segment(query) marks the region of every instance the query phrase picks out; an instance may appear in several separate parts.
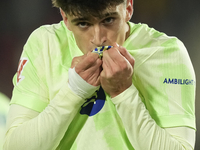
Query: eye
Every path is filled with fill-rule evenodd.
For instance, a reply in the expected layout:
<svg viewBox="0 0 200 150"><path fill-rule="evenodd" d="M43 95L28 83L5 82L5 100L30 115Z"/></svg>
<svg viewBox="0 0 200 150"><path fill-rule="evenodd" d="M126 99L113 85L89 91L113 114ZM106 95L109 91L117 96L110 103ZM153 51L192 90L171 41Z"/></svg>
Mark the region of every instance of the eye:
<svg viewBox="0 0 200 150"><path fill-rule="evenodd" d="M89 25L89 23L85 22L81 22L77 23L77 26L81 28L87 28Z"/></svg>
<svg viewBox="0 0 200 150"><path fill-rule="evenodd" d="M110 24L114 22L115 18L111 17L104 19L103 22L105 24Z"/></svg>

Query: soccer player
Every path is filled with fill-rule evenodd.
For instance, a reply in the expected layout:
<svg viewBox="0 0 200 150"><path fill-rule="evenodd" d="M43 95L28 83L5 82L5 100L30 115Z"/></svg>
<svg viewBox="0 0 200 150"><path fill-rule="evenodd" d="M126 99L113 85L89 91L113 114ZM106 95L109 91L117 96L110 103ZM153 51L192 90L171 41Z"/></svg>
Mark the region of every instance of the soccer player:
<svg viewBox="0 0 200 150"><path fill-rule="evenodd" d="M10 101L8 97L2 93L0 91L0 150L2 150L3 146L4 136L6 129L6 118L8 111L9 105L9 101Z"/></svg>
<svg viewBox="0 0 200 150"><path fill-rule="evenodd" d="M35 30L30 36L24 47L17 72L13 79L14 87L8 119L6 138L4 145L4 150L26 150L104 150L189 150L194 149L195 139L195 115L194 111L195 89L195 74L188 53L182 42L175 37L170 37L151 28L144 24L135 24L129 21L133 13L133 0L57 0L53 0L53 4L60 9L63 20L57 24L43 26Z"/></svg>

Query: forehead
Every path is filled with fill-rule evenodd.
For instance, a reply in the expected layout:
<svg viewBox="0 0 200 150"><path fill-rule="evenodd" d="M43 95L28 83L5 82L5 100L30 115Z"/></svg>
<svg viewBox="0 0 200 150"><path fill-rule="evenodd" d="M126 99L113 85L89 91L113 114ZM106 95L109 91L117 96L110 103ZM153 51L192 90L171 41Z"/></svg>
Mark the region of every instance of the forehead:
<svg viewBox="0 0 200 150"><path fill-rule="evenodd" d="M79 13L78 15L67 15L68 17L69 20L71 17L71 22L73 22L83 20L95 20L93 19L97 20L105 18L111 16L116 16L121 14L125 7L124 8L124 4L119 4L119 5L106 8L99 14L96 14L95 16L88 13L89 14L83 14Z"/></svg>

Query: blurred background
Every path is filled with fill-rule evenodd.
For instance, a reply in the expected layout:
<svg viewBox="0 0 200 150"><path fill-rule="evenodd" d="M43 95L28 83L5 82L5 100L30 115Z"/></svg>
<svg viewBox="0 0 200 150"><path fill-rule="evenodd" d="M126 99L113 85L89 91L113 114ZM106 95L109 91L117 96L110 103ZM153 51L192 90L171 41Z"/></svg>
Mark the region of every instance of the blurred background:
<svg viewBox="0 0 200 150"><path fill-rule="evenodd" d="M22 0L9 0L7 1L0 1L0 92L4 93L8 98L11 98L13 86L12 83L12 78L17 70L18 62L24 45L27 39L31 32L40 26L46 24L58 23L61 19L61 17L58 9L53 8L50 0L36 0L32 1ZM196 102L196 115L197 129L196 146L195 150L200 150L200 131L198 130L200 127L200 110L198 109L200 106L200 82L198 82L200 79L200 29L200 1L196 0L190 0L192 1L184 0L135 0L134 5L134 13L132 18L132 22L137 23L145 23L154 28L171 36L175 36L179 38L185 45L188 50L190 56L195 69L197 81Z"/></svg>

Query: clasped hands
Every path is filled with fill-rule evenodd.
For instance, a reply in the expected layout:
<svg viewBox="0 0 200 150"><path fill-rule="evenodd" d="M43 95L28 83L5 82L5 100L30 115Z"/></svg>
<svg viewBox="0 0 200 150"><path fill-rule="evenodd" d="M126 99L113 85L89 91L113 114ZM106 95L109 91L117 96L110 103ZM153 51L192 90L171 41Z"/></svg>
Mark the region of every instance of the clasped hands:
<svg viewBox="0 0 200 150"><path fill-rule="evenodd" d="M116 96L124 91L131 86L132 82L133 69L134 65L134 59L128 52L125 48L116 44L111 48L103 52L103 56L101 60L98 54L90 52L84 55L78 57L74 57L72 61L71 68L75 68L76 73L84 80L91 85L96 86L97 86L101 85L105 92L109 94L112 98Z"/></svg>

